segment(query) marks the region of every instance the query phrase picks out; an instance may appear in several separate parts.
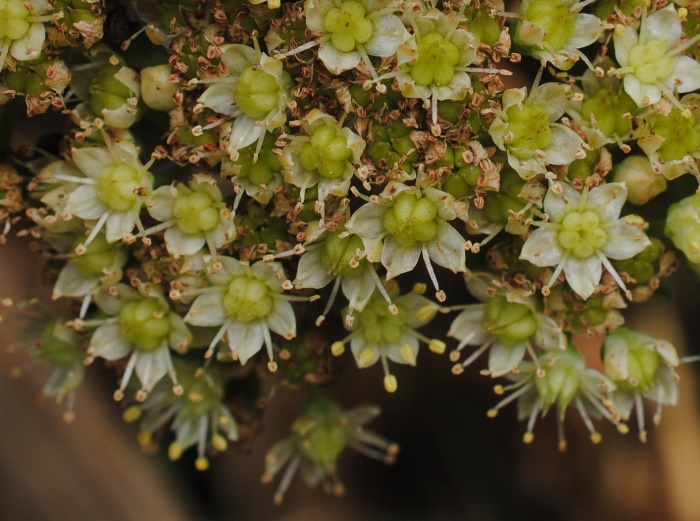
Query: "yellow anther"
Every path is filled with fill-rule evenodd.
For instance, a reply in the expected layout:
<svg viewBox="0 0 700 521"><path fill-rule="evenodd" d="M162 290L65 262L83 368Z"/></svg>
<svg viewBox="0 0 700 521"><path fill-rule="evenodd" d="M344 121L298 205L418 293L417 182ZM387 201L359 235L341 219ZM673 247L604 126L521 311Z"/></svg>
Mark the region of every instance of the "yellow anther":
<svg viewBox="0 0 700 521"><path fill-rule="evenodd" d="M503 395L505 391L504 387L501 385L495 385L493 390L496 395Z"/></svg>
<svg viewBox="0 0 700 521"><path fill-rule="evenodd" d="M345 349L345 345L344 343L340 341L335 341L331 346L331 353L335 356L340 356L344 353Z"/></svg>
<svg viewBox="0 0 700 521"><path fill-rule="evenodd" d="M198 391L193 390L188 393L187 397L189 401L196 404L201 403L204 399L204 397L202 393Z"/></svg>
<svg viewBox="0 0 700 521"><path fill-rule="evenodd" d="M142 431L137 434L137 440L138 444L142 447L147 447L151 444L152 440L152 437L150 433L146 431Z"/></svg>
<svg viewBox="0 0 700 521"><path fill-rule="evenodd" d="M464 372L464 368L461 364L457 364L452 367L451 372L456 375L462 374Z"/></svg>
<svg viewBox="0 0 700 521"><path fill-rule="evenodd" d="M415 283L413 287L413 291L415 294L422 295L427 291L427 285L424 283Z"/></svg>
<svg viewBox="0 0 700 521"><path fill-rule="evenodd" d="M622 24L616 24L614 30L614 36L620 38L624 36L626 29L626 27Z"/></svg>
<svg viewBox="0 0 700 521"><path fill-rule="evenodd" d="M212 438L211 443L212 447L218 451L222 452L226 450L228 446L228 442L227 442L226 438L219 434L215 434Z"/></svg>
<svg viewBox="0 0 700 521"><path fill-rule="evenodd" d="M409 344L403 344L400 348L400 352L401 358L406 362L408 363L414 360L414 352L412 346Z"/></svg>
<svg viewBox="0 0 700 521"><path fill-rule="evenodd" d="M123 420L128 423L132 423L136 421L140 418L142 413L142 409L138 406L132 405L125 410L122 415Z"/></svg>
<svg viewBox="0 0 700 521"><path fill-rule="evenodd" d="M169 445L168 452L168 457L171 461L175 461L179 459L182 455L184 448L179 442L175 441Z"/></svg>
<svg viewBox="0 0 700 521"><path fill-rule="evenodd" d="M443 341L436 339L432 339L429 343L429 350L437 354L442 354L444 353L446 349L446 345Z"/></svg>
<svg viewBox="0 0 700 521"><path fill-rule="evenodd" d="M683 110L681 114L682 114L683 118L688 119L690 119L692 115L691 109L687 108Z"/></svg>
<svg viewBox="0 0 700 521"><path fill-rule="evenodd" d="M360 367L365 367L371 365L375 361L376 357L376 349L372 347L367 347L361 351L358 359Z"/></svg>
<svg viewBox="0 0 700 521"><path fill-rule="evenodd" d="M434 317L437 312L436 306L430 305L425 305L419 309L416 313L416 317L421 321L428 321Z"/></svg>
<svg viewBox="0 0 700 521"><path fill-rule="evenodd" d="M683 7L680 7L678 10L678 17L680 21L686 21L687 19L688 12L687 8Z"/></svg>
<svg viewBox="0 0 700 521"><path fill-rule="evenodd" d="M494 408L487 410L487 417L490 418L495 418L498 414L498 409Z"/></svg>
<svg viewBox="0 0 700 521"><path fill-rule="evenodd" d="M620 424L617 424L617 429L619 433L623 434L623 435L628 433L629 432L629 428L626 424L622 423L618 423Z"/></svg>
<svg viewBox="0 0 700 521"><path fill-rule="evenodd" d="M209 461L208 459L204 457L199 457L201 458L197 458L195 462L195 466L198 471L206 471L209 467Z"/></svg>
<svg viewBox="0 0 700 521"><path fill-rule="evenodd" d="M523 442L526 444L530 444L534 439L534 434L531 432L525 432L523 436Z"/></svg>
<svg viewBox="0 0 700 521"><path fill-rule="evenodd" d="M276 372L278 368L278 364L274 361L269 361L267 365L269 371L272 372Z"/></svg>
<svg viewBox="0 0 700 521"><path fill-rule="evenodd" d="M601 434L597 432L594 432L590 434L590 439L593 444L597 444L601 442L602 440L602 436Z"/></svg>
<svg viewBox="0 0 700 521"><path fill-rule="evenodd" d="M386 375L384 378L384 386L387 392L392 393L393 393L397 390L398 384L396 377L393 375Z"/></svg>

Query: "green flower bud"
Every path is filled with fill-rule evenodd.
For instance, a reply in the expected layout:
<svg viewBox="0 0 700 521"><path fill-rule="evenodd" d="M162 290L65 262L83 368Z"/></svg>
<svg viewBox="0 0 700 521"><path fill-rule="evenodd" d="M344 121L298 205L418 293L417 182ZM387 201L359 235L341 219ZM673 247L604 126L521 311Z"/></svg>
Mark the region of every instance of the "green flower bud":
<svg viewBox="0 0 700 521"><path fill-rule="evenodd" d="M525 304L510 302L503 295L497 295L488 301L486 313L485 329L491 334L497 336L499 340L509 345L513 345L531 337L537 332L537 322L533 310Z"/></svg>
<svg viewBox="0 0 700 521"><path fill-rule="evenodd" d="M158 349L166 341L170 331L169 311L160 300L153 298L140 298L142 299L127 302L120 311L119 322L121 333L128 342L134 345L137 350L152 351Z"/></svg>
<svg viewBox="0 0 700 521"><path fill-rule="evenodd" d="M100 117L104 118L106 124L116 128L128 128L141 117L137 105L132 102L140 96L139 73L123 65L123 60L113 55L109 63L102 67L90 84L90 105L93 111Z"/></svg>
<svg viewBox="0 0 700 521"><path fill-rule="evenodd" d="M115 211L122 212L127 211L133 207L139 195L138 190L141 186L142 174L134 167L128 164L120 164L105 166L97 179L96 192L100 200Z"/></svg>
<svg viewBox="0 0 700 521"><path fill-rule="evenodd" d="M600 154L597 150L587 151L585 159L577 159L570 164L567 171L567 175L570 180L579 180L583 181L592 175L594 167L599 163Z"/></svg>
<svg viewBox="0 0 700 521"><path fill-rule="evenodd" d="M331 8L326 14L324 20L324 28L327 33L331 34L331 42L336 49L341 52L350 52L354 50L358 44L363 44L369 41L372 37L374 30L372 21L366 18L366 12L363 5L352 0L347 0L341 4L340 8L336 7Z"/></svg>
<svg viewBox="0 0 700 521"><path fill-rule="evenodd" d="M572 9L572 4L565 1L537 0L532 0L527 3L527 8L523 15L526 20L544 28L543 46L556 52L562 48L575 32L576 27L575 22L577 12Z"/></svg>
<svg viewBox="0 0 700 521"><path fill-rule="evenodd" d="M511 154L520 159L527 159L533 155L536 150L543 150L549 146L553 138L546 107L532 103L525 103L521 107L514 105L505 110L508 119L507 136L505 141Z"/></svg>
<svg viewBox="0 0 700 521"><path fill-rule="evenodd" d="M664 140L659 149L659 154L664 161L671 161L680 160L687 155L695 155L700 147L700 120L697 109L690 109L690 117L686 118L680 109L674 108L667 116L656 112L649 116L648 121L649 128L657 135L662 136Z"/></svg>
<svg viewBox="0 0 700 521"><path fill-rule="evenodd" d="M612 261L613 265L618 272L624 272L636 280L638 284L647 284L659 270L659 261L664 248L663 243L659 240L655 238L651 238L651 244L644 250L632 258L618 261Z"/></svg>
<svg viewBox="0 0 700 521"><path fill-rule="evenodd" d="M171 67L167 64L143 68L140 73L141 81L141 93L145 104L152 109L162 111L169 111L175 108L176 104L173 98L178 89L177 84L170 83L169 78L171 74Z"/></svg>
<svg viewBox="0 0 700 521"><path fill-rule="evenodd" d="M383 220L385 229L396 238L399 243L404 246L411 246L417 242L424 242L432 240L437 234L437 223L438 209L436 203L427 198L411 193L403 192L395 199L394 204L385 214Z"/></svg>
<svg viewBox="0 0 700 521"><path fill-rule="evenodd" d="M700 265L700 196L696 193L670 206L668 211L666 220L665 233L673 242L676 247L684 253L687 258L692 264Z"/></svg>
<svg viewBox="0 0 700 521"><path fill-rule="evenodd" d="M340 134L337 128L325 124L315 129L309 141L301 149L299 157L302 166L308 171L318 171L321 176L328 179L336 179L341 177L345 172L348 160L352 159L352 151L348 146L348 139Z"/></svg>
<svg viewBox="0 0 700 521"><path fill-rule="evenodd" d="M424 86L445 86L450 84L456 72L456 66L460 59L459 47L437 32L430 32L422 36L417 46L418 59L410 66L410 75L417 85Z"/></svg>
<svg viewBox="0 0 700 521"><path fill-rule="evenodd" d="M87 277L101 276L106 268L113 266L116 262L118 256L122 255L121 248L117 248L112 244L108 243L104 234L97 234L92 241L85 245L85 237L78 237L74 243L73 250L82 245L86 250L80 255L75 256L72 261L83 275Z"/></svg>
<svg viewBox="0 0 700 521"><path fill-rule="evenodd" d="M636 205L642 205L666 190L667 182L665 177L652 171L651 164L648 158L640 156L632 156L627 158L615 167L613 172L615 182L625 182L628 190L628 201Z"/></svg>
<svg viewBox="0 0 700 521"><path fill-rule="evenodd" d="M196 234L202 232L207 232L216 227L220 220L220 214L218 209L214 200L209 193L201 191L196 191L189 194L181 194L175 201L173 207L173 215L176 220L177 227L185 234Z"/></svg>
<svg viewBox="0 0 700 521"><path fill-rule="evenodd" d="M239 321L248 322L267 317L273 309L274 301L270 288L262 281L245 275L241 275L231 280L224 296L223 305L228 315Z"/></svg>
<svg viewBox="0 0 700 521"><path fill-rule="evenodd" d="M582 382L585 376L585 365L575 347L569 346L566 356L557 357L548 367L544 375L535 379L534 383L545 410L556 403L559 407L562 414L580 391Z"/></svg>
<svg viewBox="0 0 700 521"><path fill-rule="evenodd" d="M251 65L241 72L237 86L236 102L241 110L250 118L256 120L263 120L272 111L278 107L280 86L278 84L277 78L271 74L261 69Z"/></svg>
<svg viewBox="0 0 700 521"><path fill-rule="evenodd" d="M588 98L581 106L581 115L586 122L594 120L594 126L607 136L626 136L632 131L632 122L630 118L624 118L623 115L627 113L635 115L637 107L634 101L627 93L616 87L611 86L599 88L593 97Z"/></svg>
<svg viewBox="0 0 700 521"><path fill-rule="evenodd" d="M324 243L324 253L322 257L322 262L328 271L337 275L347 276L358 272L356 271L357 263L354 268L351 264L351 260L357 262L357 251L364 251L364 246L361 238L355 234L344 238L340 238L341 231L328 234Z"/></svg>

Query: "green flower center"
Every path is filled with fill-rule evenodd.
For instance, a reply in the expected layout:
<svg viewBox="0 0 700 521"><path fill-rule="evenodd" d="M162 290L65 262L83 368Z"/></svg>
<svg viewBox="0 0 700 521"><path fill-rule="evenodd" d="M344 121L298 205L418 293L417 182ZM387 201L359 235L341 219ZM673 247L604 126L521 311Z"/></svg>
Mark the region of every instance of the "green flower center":
<svg viewBox="0 0 700 521"><path fill-rule="evenodd" d="M633 114L636 110L636 104L628 94L611 87L599 89L594 96L583 103L581 112L583 117L586 121L590 121L591 115L594 115L596 127L607 136L614 136L612 135L625 136L632 130L632 123L631 119L622 118L622 114L629 113Z"/></svg>
<svg viewBox="0 0 700 521"><path fill-rule="evenodd" d="M417 46L417 60L410 67L410 75L416 84L422 86L442 86L449 85L453 79L460 56L459 48L453 43L438 33L433 32L423 35Z"/></svg>
<svg viewBox="0 0 700 521"><path fill-rule="evenodd" d="M633 70L634 76L643 83L652 84L664 80L670 76L673 67L676 61L676 58L666 56L667 46L666 42L657 40L652 40L642 44L637 44L629 51L629 65Z"/></svg>
<svg viewBox="0 0 700 521"><path fill-rule="evenodd" d="M103 276L103 270L114 265L115 261L120 249L111 244L107 243L105 236L99 233L91 242L86 245L84 253L73 258L73 262L81 274L87 277ZM79 237L74 244L73 251L77 247L85 242L84 237Z"/></svg>
<svg viewBox="0 0 700 521"><path fill-rule="evenodd" d="M124 212L132 209L139 195L139 189L142 185L142 174L133 166L125 164L105 166L97 179L96 191L99 199L113 210L120 212Z"/></svg>
<svg viewBox="0 0 700 521"><path fill-rule="evenodd" d="M153 298L144 298L139 300L127 302L121 309L119 321L121 332L125 339L137 349L144 351L153 351L160 347L167 338L171 328L167 309L164 308L161 302Z"/></svg>
<svg viewBox="0 0 700 521"><path fill-rule="evenodd" d="M572 3L565 1L537 0L532 0L528 5L527 11L525 13L525 18L532 23L540 26L544 28L544 35L543 42L548 50L556 52L562 48L575 32L575 20L577 13L571 11Z"/></svg>
<svg viewBox="0 0 700 521"><path fill-rule="evenodd" d="M405 317L406 313L400 310L398 314L394 315L390 312L383 297L369 299L370 300L357 320L357 327L362 331L362 335L368 344L379 345L395 345L400 343L403 332L405 328Z"/></svg>
<svg viewBox="0 0 700 521"><path fill-rule="evenodd" d="M263 70L257 66L249 66L240 74L237 87L236 98L237 105L243 112L247 116L252 119L259 120L264 119L269 113L277 108L279 103L279 95L280 87L275 76Z"/></svg>
<svg viewBox="0 0 700 521"><path fill-rule="evenodd" d="M615 382L618 388L625 390L635 390L641 392L646 392L653 388L658 370L660 361L660 355L655 351L642 346L636 346L628 348L627 359L627 364L628 376L627 380L620 380Z"/></svg>
<svg viewBox="0 0 700 521"><path fill-rule="evenodd" d="M25 0L0 0L0 39L4 39L17 40L22 38L29 32L31 25L30 12L25 6Z"/></svg>
<svg viewBox="0 0 700 521"><path fill-rule="evenodd" d="M396 238L401 246L409 247L418 242L426 242L432 240L437 235L438 227L438 209L436 203L427 198L420 198L420 196L404 192L397 197L394 204L384 215L383 222L385 229Z"/></svg>
<svg viewBox="0 0 700 521"><path fill-rule="evenodd" d="M336 232L328 235L324 244L324 252L322 256L322 261L328 272L337 275L351 275L358 272L349 264L352 260L357 258L356 255L357 250L364 251L364 246L360 237L356 235L352 235L344 238L339 238L340 232Z"/></svg>
<svg viewBox="0 0 700 521"><path fill-rule="evenodd" d="M660 153L664 161L669 161L680 160L687 155L696 154L700 147L700 127L695 113L691 112L690 118L685 118L680 109L673 109L668 115L656 114L650 125L655 134L662 136L665 140L660 147Z"/></svg>
<svg viewBox="0 0 700 521"><path fill-rule="evenodd" d="M347 162L352 156L352 152L347 146L347 138L341 135L335 127L328 125L323 125L315 130L312 134L309 142L300 149L300 163L306 170L319 172L322 177L330 179L340 178L346 170Z"/></svg>
<svg viewBox="0 0 700 521"><path fill-rule="evenodd" d="M601 223L599 215L593 211L587 210L582 211L574 210L566 214L563 219L560 226L557 237L560 246L577 257L583 259L589 258L602 248L607 243L608 237L606 231Z"/></svg>
<svg viewBox="0 0 700 521"><path fill-rule="evenodd" d="M363 5L354 1L350 0L343 3L340 8L334 7L327 13L324 19L324 28L327 33L331 34L331 42L336 49L342 52L350 52L354 50L358 44L363 44L369 41L372 37L374 28L371 20L366 18L366 11Z"/></svg>
<svg viewBox="0 0 700 521"><path fill-rule="evenodd" d="M491 298L487 306L485 328L491 334L496 336L503 342L509 345L513 345L529 338L535 334L537 330L537 322L533 312L528 306L524 304L508 302L504 296L499 295Z"/></svg>
<svg viewBox="0 0 700 521"><path fill-rule="evenodd" d="M318 424L309 432L302 437L300 441L300 449L301 453L323 469L329 471L335 468L336 461L347 444L349 440L349 435L348 430L339 420L327 420Z"/></svg>
<svg viewBox="0 0 700 521"><path fill-rule="evenodd" d="M521 106L511 105L506 111L508 122L507 133L505 140L511 154L520 159L528 159L538 150L544 150L551 144L553 137L546 107L540 105L527 103Z"/></svg>
<svg viewBox="0 0 700 521"><path fill-rule="evenodd" d="M177 227L185 234L196 234L209 231L216 227L220 220L219 210L215 206L216 203L209 194L205 192L198 191L187 194L183 194L178 196L174 203L173 210L173 214L176 220Z"/></svg>
<svg viewBox="0 0 700 521"><path fill-rule="evenodd" d="M242 275L234 278L230 283L224 296L224 308L229 316L243 322L249 322L266 317L271 313L274 303L274 298L272 290L262 281L252 278L247 275Z"/></svg>
<svg viewBox="0 0 700 521"><path fill-rule="evenodd" d="M569 361L562 357L556 359L556 361L549 365L544 377L539 377L534 379L535 385L545 409L557 402L561 411L564 411L578 394L581 382L582 369Z"/></svg>

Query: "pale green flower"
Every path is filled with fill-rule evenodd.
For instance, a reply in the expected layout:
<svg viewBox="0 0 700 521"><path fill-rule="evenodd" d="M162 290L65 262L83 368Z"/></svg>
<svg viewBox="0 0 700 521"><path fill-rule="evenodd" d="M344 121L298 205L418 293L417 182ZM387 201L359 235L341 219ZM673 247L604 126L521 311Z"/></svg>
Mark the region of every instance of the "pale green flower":
<svg viewBox="0 0 700 521"><path fill-rule="evenodd" d="M181 183L160 187L154 191L147 204L150 215L162 223L145 231L146 235L165 229L164 238L168 252L175 257L194 255L206 245L211 255L215 256L218 248L236 239L237 233L236 226L216 182L211 176L200 174L192 177L187 186Z"/></svg>
<svg viewBox="0 0 700 521"><path fill-rule="evenodd" d="M205 274L211 286L182 292L184 297L198 294L184 320L190 324L203 327L220 327L209 346L206 356L210 356L221 339L226 335L233 357L244 364L265 346L269 357L269 369L275 370L271 332L277 333L287 339L296 337L296 317L290 302L294 297L283 295L285 278L282 266L276 262L258 262L250 266L230 257L218 257L215 263L208 266Z"/></svg>
<svg viewBox="0 0 700 521"><path fill-rule="evenodd" d="M624 89L639 106L654 105L661 100L662 95L672 102L676 102L675 92L682 93L690 92L700 88L700 63L688 56L681 54L700 39L700 35L696 35L685 41L681 42L683 30L675 5L669 4L664 8L647 15L647 8L644 9L639 32L630 27L617 24L613 37L615 57L621 67L608 71L613 74L623 77Z"/></svg>
<svg viewBox="0 0 700 521"><path fill-rule="evenodd" d="M542 291L547 294L550 286L556 282L559 274L563 272L570 287L585 300L594 293L602 275L602 266L606 268L623 291L627 291L626 286L608 259L621 260L628 259L644 250L650 243L648 237L638 228L629 224L619 216L627 196L627 190L624 184L608 183L590 189L586 186L582 194L566 183L552 182L544 201L544 209L549 219L532 223L540 228L530 234L523 246L520 258L531 262L539 267L555 266L554 273Z"/></svg>
<svg viewBox="0 0 700 521"><path fill-rule="evenodd" d="M285 124L286 120L286 105L290 98L291 80L282 63L261 52L257 46L254 48L239 44L228 44L220 47L222 62L226 68L224 73L219 77L200 79L199 83L210 84L197 101L221 115L235 117L233 123L222 138L227 144L227 150L234 161L238 154L238 150L257 142L256 153L261 149L265 134Z"/></svg>
<svg viewBox="0 0 700 521"><path fill-rule="evenodd" d="M614 411L624 420L628 420L634 406L637 416L640 440L646 441L643 397L656 403L657 407L653 423L659 424L662 406L676 406L678 401L678 377L674 369L679 365L679 358L675 348L670 342L653 338L643 333L621 327L606 336L603 348L603 360L606 373L616 385L616 389L610 392L609 396L614 406Z"/></svg>
<svg viewBox="0 0 700 521"><path fill-rule="evenodd" d="M431 187L422 190L417 187L411 187L395 182L390 183L376 202L369 202L354 212L346 226L348 231L361 237L367 250L372 249L382 241L381 262L387 270L387 280L412 270L422 256L440 301L444 301L445 296L439 287L430 261L449 269L454 273L466 271L466 241L448 221L455 219L454 197L447 193Z"/></svg>
<svg viewBox="0 0 700 521"><path fill-rule="evenodd" d="M140 285L137 290L124 285L116 285L114 290L99 292L95 295L95 300L99 308L112 318L79 321L84 327L99 326L92 334L88 350L89 358L99 357L113 362L129 356L119 389L115 393L115 399L121 399L134 372L142 385L136 399L143 400L162 378L169 375L175 387L175 391L180 392L169 350L173 349L181 353L186 351L192 340L192 336L183 320L176 312L172 311L160 288L154 285Z"/></svg>
<svg viewBox="0 0 700 521"><path fill-rule="evenodd" d="M0 70L3 68L8 54L17 61L29 61L37 59L41 54L46 36L44 22L60 18L58 14L45 14L54 7L48 0L33 0L29 2L22 0L0 0Z"/></svg>

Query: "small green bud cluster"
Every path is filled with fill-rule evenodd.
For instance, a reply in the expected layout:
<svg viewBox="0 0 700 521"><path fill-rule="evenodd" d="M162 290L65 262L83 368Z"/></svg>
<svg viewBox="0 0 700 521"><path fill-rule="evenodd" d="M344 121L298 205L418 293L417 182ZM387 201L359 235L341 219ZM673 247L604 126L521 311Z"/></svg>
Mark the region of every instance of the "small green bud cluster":
<svg viewBox="0 0 700 521"><path fill-rule="evenodd" d="M373 25L371 21L366 18L367 13L363 5L353 0L348 0L341 3L340 8L336 7L329 10L324 19L324 27L327 32L331 34L331 41L336 48L342 52L349 52L355 50L358 44L363 44L368 42L371 38L373 34Z"/></svg>
<svg viewBox="0 0 700 521"><path fill-rule="evenodd" d="M511 345L527 339L533 336L537 330L538 325L532 309L525 304L514 302L508 302L505 296L497 295L488 301L484 326L487 331L491 334L497 336L500 341Z"/></svg>
<svg viewBox="0 0 700 521"><path fill-rule="evenodd" d="M572 4L567 1L533 0L527 2L527 7L523 14L524 19L532 23L540 26L544 28L544 32L543 45L547 48L556 51L562 48L575 32L575 24L576 12L572 10Z"/></svg>
<svg viewBox="0 0 700 521"><path fill-rule="evenodd" d="M303 167L310 171L318 171L323 178L336 179L342 176L346 169L346 163L352 156L352 152L347 145L347 138L339 134L338 129L324 124L314 130L310 138L310 142L305 144L300 151L300 160Z"/></svg>
<svg viewBox="0 0 700 521"><path fill-rule="evenodd" d="M533 102L523 104L521 108L516 105L509 107L506 112L508 120L508 134L503 138L512 154L520 159L527 159L535 154L537 150L542 150L548 147L552 141L552 133L546 106Z"/></svg>
<svg viewBox="0 0 700 521"><path fill-rule="evenodd" d="M267 317L273 309L273 299L272 290L267 286L266 281L257 279L247 275L241 275L232 279L227 288L224 298L223 305L228 315L238 320L245 322L251 322L255 320Z"/></svg>
<svg viewBox="0 0 700 521"><path fill-rule="evenodd" d="M127 302L120 311L119 322L122 334L128 342L134 345L136 349L144 351L152 351L159 348L166 341L170 331L169 310L164 308L162 302L153 298L143 298L138 300Z"/></svg>
<svg viewBox="0 0 700 521"><path fill-rule="evenodd" d="M263 119L272 111L277 108L279 96L280 87L276 78L271 74L261 69L251 65L244 69L239 78L236 91L236 103L243 113L252 119L258 120Z"/></svg>
<svg viewBox="0 0 700 521"><path fill-rule="evenodd" d="M402 246L411 246L418 242L424 242L432 240L437 235L438 224L436 219L438 215L438 209L436 203L428 198L412 193L403 193L398 195L391 207L384 216L383 223L386 230L395 237Z"/></svg>
<svg viewBox="0 0 700 521"><path fill-rule="evenodd" d="M452 81L456 71L455 67L460 59L460 53L458 47L442 35L436 32L423 34L417 48L418 56L417 61L410 66L410 75L417 84L423 86L446 86Z"/></svg>

